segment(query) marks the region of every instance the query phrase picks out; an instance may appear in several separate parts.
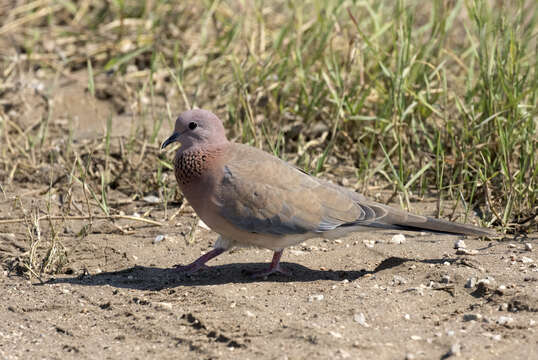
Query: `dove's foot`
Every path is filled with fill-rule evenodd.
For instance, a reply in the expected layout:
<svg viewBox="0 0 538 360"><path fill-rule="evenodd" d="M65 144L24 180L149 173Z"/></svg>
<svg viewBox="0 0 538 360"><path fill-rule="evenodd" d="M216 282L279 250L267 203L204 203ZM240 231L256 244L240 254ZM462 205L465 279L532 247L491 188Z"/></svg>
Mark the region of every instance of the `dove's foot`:
<svg viewBox="0 0 538 360"><path fill-rule="evenodd" d="M262 271L254 272L248 272L248 275L252 278L266 278L272 274L280 274L288 276L291 276L291 273L287 270L281 267L280 263L280 259L282 255L283 250L279 250L274 252L273 258L270 265L268 269Z"/></svg>
<svg viewBox="0 0 538 360"><path fill-rule="evenodd" d="M226 250L222 248L216 248L201 256L196 260L190 264L186 265L175 265L174 267L176 271L187 274L191 274L196 272L202 269L206 269L211 268L204 264L210 260L215 257L223 253Z"/></svg>

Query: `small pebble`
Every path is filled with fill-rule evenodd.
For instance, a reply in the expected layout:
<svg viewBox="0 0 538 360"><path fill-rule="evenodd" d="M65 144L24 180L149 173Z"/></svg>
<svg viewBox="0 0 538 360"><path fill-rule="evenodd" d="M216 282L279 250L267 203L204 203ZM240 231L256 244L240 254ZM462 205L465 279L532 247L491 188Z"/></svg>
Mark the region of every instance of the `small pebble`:
<svg viewBox="0 0 538 360"><path fill-rule="evenodd" d="M443 275L440 282L446 284L450 282L450 276L448 275Z"/></svg>
<svg viewBox="0 0 538 360"><path fill-rule="evenodd" d="M454 249L464 249L466 248L466 244L465 244L464 240L460 240L462 239L458 240L454 243Z"/></svg>
<svg viewBox="0 0 538 360"><path fill-rule="evenodd" d="M461 346L459 343L455 343L451 345L450 349L447 354L447 357L455 356L459 356L461 353Z"/></svg>
<svg viewBox="0 0 538 360"><path fill-rule="evenodd" d="M361 326L365 327L369 327L370 325L366 322L365 315L362 313L356 313L358 314L354 314L353 318L355 322L359 323Z"/></svg>
<svg viewBox="0 0 538 360"><path fill-rule="evenodd" d="M487 276L486 278L480 279L477 282L477 284L483 283L485 285L489 285L493 283L495 281L493 277Z"/></svg>
<svg viewBox="0 0 538 360"><path fill-rule="evenodd" d="M341 338L343 337L340 333L332 331L329 331L329 334L336 338Z"/></svg>
<svg viewBox="0 0 538 360"><path fill-rule="evenodd" d="M532 251L533 248L532 245L533 244L527 243L524 244L524 249L527 251Z"/></svg>
<svg viewBox="0 0 538 360"><path fill-rule="evenodd" d="M523 263L532 263L533 261L534 260L530 258L523 256L525 257L522 257L519 261Z"/></svg>
<svg viewBox="0 0 538 360"><path fill-rule="evenodd" d="M411 318L409 314L405 314L404 317L405 320L410 320Z"/></svg>
<svg viewBox="0 0 538 360"><path fill-rule="evenodd" d="M497 319L496 323L500 325L507 325L513 322L514 321L512 317L502 316L501 316Z"/></svg>
<svg viewBox="0 0 538 360"><path fill-rule="evenodd" d="M422 337L421 337L417 335L413 335L409 338L411 338L411 340L418 341L422 340Z"/></svg>
<svg viewBox="0 0 538 360"><path fill-rule="evenodd" d="M465 288L471 288L471 289L475 287L476 285L476 278L472 277L470 278L468 278L466 284L465 283Z"/></svg>
<svg viewBox="0 0 538 360"><path fill-rule="evenodd" d="M156 204L160 202L160 200L157 196L153 195L144 196L142 200L148 203L152 204Z"/></svg>
<svg viewBox="0 0 538 360"><path fill-rule="evenodd" d="M407 280L401 276L397 275L394 275L392 281L394 285L399 285L406 284L407 282Z"/></svg>
<svg viewBox="0 0 538 360"><path fill-rule="evenodd" d="M414 354L410 353L406 353L405 358L405 360L414 360L416 358Z"/></svg>
<svg viewBox="0 0 538 360"><path fill-rule="evenodd" d="M247 310L245 313L246 316L249 317L255 317L255 314L250 311Z"/></svg>
<svg viewBox="0 0 538 360"><path fill-rule="evenodd" d="M164 240L165 240L165 235L164 235L160 234L162 235L157 235L153 241L152 243L155 244L160 242Z"/></svg>
<svg viewBox="0 0 538 360"><path fill-rule="evenodd" d="M393 236L389 242L389 243L394 244L402 244L406 242L406 239L404 235L402 234L397 234Z"/></svg>
<svg viewBox="0 0 538 360"><path fill-rule="evenodd" d="M476 314L470 313L468 314L464 314L463 317L463 321L476 321L481 319L482 317L482 315L480 314Z"/></svg>
<svg viewBox="0 0 538 360"><path fill-rule="evenodd" d="M507 245L509 249L510 248L516 248L516 245L511 243Z"/></svg>
<svg viewBox="0 0 538 360"><path fill-rule="evenodd" d="M155 308L159 309L168 310L172 310L173 306L171 303L165 302L158 302L154 304Z"/></svg>
<svg viewBox="0 0 538 360"><path fill-rule="evenodd" d="M375 243L375 241L373 240L363 240L363 244L367 247L369 248L373 248Z"/></svg>
<svg viewBox="0 0 538 360"><path fill-rule="evenodd" d="M313 294L315 295L310 295L308 298L308 302L321 301L324 299L324 295L322 294Z"/></svg>
<svg viewBox="0 0 538 360"><path fill-rule="evenodd" d="M499 306L499 311L507 311L508 309L508 304L506 303L501 303Z"/></svg>

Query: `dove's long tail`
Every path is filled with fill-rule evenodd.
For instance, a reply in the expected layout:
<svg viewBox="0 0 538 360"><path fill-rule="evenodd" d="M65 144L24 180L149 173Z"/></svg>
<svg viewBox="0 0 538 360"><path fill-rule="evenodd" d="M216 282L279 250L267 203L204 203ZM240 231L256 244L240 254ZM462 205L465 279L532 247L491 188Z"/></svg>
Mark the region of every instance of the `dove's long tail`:
<svg viewBox="0 0 538 360"><path fill-rule="evenodd" d="M497 236L496 231L467 224L456 223L440 219L408 213L404 211L373 202L365 202L361 201L360 206L368 208L375 212L375 221L368 226L391 229L414 230L425 230L437 232L479 236Z"/></svg>

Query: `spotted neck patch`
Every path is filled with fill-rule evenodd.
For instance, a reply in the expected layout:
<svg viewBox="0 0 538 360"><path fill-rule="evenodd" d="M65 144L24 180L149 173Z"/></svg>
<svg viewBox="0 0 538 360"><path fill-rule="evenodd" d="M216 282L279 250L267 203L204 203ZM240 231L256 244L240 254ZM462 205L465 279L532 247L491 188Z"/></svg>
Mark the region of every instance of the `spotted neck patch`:
<svg viewBox="0 0 538 360"><path fill-rule="evenodd" d="M174 161L175 175L178 182L183 185L189 184L191 182L195 179L201 176L206 168L206 163L209 158L209 154L207 152L200 150L189 150L191 151L182 152L176 156Z"/></svg>

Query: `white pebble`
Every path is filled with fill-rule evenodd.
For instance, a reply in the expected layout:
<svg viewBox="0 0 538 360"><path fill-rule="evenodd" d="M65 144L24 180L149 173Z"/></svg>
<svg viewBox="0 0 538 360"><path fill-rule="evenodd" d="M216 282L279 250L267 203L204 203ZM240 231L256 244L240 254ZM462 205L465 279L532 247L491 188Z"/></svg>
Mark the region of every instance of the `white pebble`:
<svg viewBox="0 0 538 360"><path fill-rule="evenodd" d="M409 314L405 314L404 317L405 320L410 320L411 318Z"/></svg>
<svg viewBox="0 0 538 360"><path fill-rule="evenodd" d="M423 339L419 336L417 335L412 335L410 338L412 339L410 340L419 341Z"/></svg>
<svg viewBox="0 0 538 360"><path fill-rule="evenodd" d="M457 240L454 244L454 248L457 249L464 249L466 248L466 244L465 244L464 240L460 239L461 240Z"/></svg>
<svg viewBox="0 0 538 360"><path fill-rule="evenodd" d="M165 240L165 235L159 234L161 235L157 235L153 241L153 244L159 243L160 242L164 240Z"/></svg>
<svg viewBox="0 0 538 360"><path fill-rule="evenodd" d="M406 242L406 239L404 235L402 234L397 234L393 236L389 242L389 243L394 244L402 244Z"/></svg>
<svg viewBox="0 0 538 360"><path fill-rule="evenodd" d="M330 331L329 334L336 338L341 338L343 337L340 333L332 331Z"/></svg>
<svg viewBox="0 0 538 360"><path fill-rule="evenodd" d="M356 313L358 314L354 314L353 318L355 322L359 323L361 326L365 327L369 327L370 325L366 322L365 315L362 313Z"/></svg>
<svg viewBox="0 0 538 360"><path fill-rule="evenodd" d="M520 262L525 263L532 263L533 261L533 259L529 258L524 256L524 258L523 256L520 260Z"/></svg>
<svg viewBox="0 0 538 360"><path fill-rule="evenodd" d="M501 303L499 306L499 311L507 311L508 309L508 304L506 303Z"/></svg>
<svg viewBox="0 0 538 360"><path fill-rule="evenodd" d="M321 301L324 299L324 295L322 294L313 294L315 295L310 295L308 298L308 302Z"/></svg>
<svg viewBox="0 0 538 360"><path fill-rule="evenodd" d="M375 241L373 240L363 240L363 244L367 247L369 248L373 248L375 243Z"/></svg>
<svg viewBox="0 0 538 360"><path fill-rule="evenodd" d="M250 311L247 310L245 313L246 316L249 317L255 317L255 314Z"/></svg>
<svg viewBox="0 0 538 360"><path fill-rule="evenodd" d="M172 310L173 306L171 303L165 302L158 302L154 304L155 308L168 310Z"/></svg>
<svg viewBox="0 0 538 360"><path fill-rule="evenodd" d="M453 344L452 344L450 349L447 355L449 356L447 357L454 356L459 356L461 353L461 346L459 343L455 343Z"/></svg>
<svg viewBox="0 0 538 360"><path fill-rule="evenodd" d="M509 249L510 248L516 248L516 245L511 243L507 245Z"/></svg>
<svg viewBox="0 0 538 360"><path fill-rule="evenodd" d="M477 282L477 284L483 283L485 285L489 285L493 283L495 281L493 277L487 276L486 278L480 279Z"/></svg>
<svg viewBox="0 0 538 360"><path fill-rule="evenodd" d="M507 325L513 322L514 321L512 317L502 316L501 316L497 319L496 323L500 325Z"/></svg>
<svg viewBox="0 0 538 360"><path fill-rule="evenodd" d="M160 202L160 200L157 196L153 195L150 195L143 197L143 201L144 201L151 204L156 204Z"/></svg>
<svg viewBox="0 0 538 360"><path fill-rule="evenodd" d="M532 248L532 244L528 243L525 243L525 250L528 251L532 251L533 247Z"/></svg>

